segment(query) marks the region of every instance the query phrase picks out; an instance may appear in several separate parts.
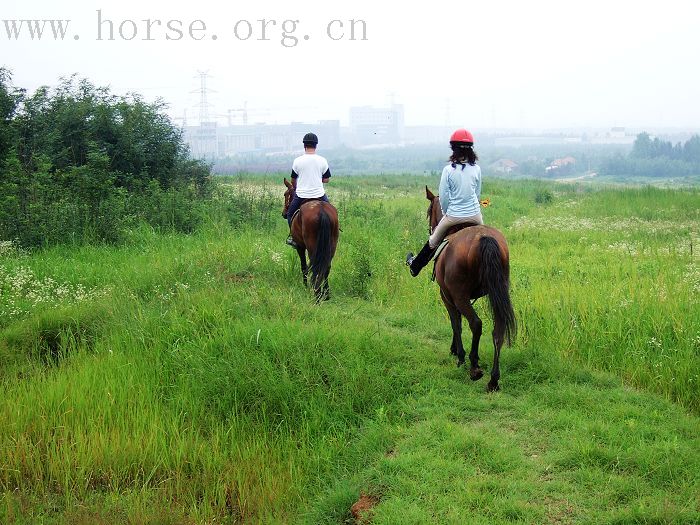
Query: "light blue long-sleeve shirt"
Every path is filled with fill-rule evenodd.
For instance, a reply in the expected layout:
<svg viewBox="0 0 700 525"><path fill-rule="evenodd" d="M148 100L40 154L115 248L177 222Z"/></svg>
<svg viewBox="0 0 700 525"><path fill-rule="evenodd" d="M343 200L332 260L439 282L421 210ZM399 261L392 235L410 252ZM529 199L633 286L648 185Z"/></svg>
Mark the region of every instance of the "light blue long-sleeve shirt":
<svg viewBox="0 0 700 525"><path fill-rule="evenodd" d="M470 217L481 213L480 205L481 185L481 171L479 165L473 165L448 164L443 170L439 188L439 199L443 214L455 217Z"/></svg>

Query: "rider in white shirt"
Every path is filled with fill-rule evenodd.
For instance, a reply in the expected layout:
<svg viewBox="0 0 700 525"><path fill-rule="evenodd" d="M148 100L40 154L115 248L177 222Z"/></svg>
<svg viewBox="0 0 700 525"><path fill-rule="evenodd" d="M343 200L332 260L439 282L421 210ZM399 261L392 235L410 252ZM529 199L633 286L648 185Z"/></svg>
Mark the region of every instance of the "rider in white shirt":
<svg viewBox="0 0 700 525"><path fill-rule="evenodd" d="M307 133L303 139L305 153L294 160L291 174L292 184L295 190L295 195L289 206L286 217L290 226L295 212L306 202L310 200L321 200L329 202L325 192L324 184L329 181L331 174L327 159L315 153L319 138L313 133ZM290 245L296 247L290 233L286 242Z"/></svg>

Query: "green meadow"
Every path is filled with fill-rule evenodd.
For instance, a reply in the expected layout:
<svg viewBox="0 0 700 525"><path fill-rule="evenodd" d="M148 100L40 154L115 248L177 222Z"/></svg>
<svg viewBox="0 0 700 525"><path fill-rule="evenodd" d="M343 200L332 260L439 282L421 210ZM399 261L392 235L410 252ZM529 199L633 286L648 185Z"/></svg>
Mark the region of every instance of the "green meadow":
<svg viewBox="0 0 700 525"><path fill-rule="evenodd" d="M491 198L484 220L504 232L511 251L511 292L520 330L513 346L501 352L501 392L485 393L493 355L490 312L484 298L475 305L485 324L479 354L487 377L473 383L450 355L451 328L429 268L413 280L404 264L405 252L419 248L427 237L425 185L437 190L436 177L334 177L327 192L339 211L342 232L330 276L332 299L318 306L302 284L297 253L285 245L281 176L221 178L203 225L192 234L168 234L143 226L128 231L122 244L62 246L29 252L6 240L0 249L0 523L16 524L349 524L499 524L503 523L700 524L700 190L485 179L482 197ZM358 518L350 510L363 494L369 509Z"/></svg>

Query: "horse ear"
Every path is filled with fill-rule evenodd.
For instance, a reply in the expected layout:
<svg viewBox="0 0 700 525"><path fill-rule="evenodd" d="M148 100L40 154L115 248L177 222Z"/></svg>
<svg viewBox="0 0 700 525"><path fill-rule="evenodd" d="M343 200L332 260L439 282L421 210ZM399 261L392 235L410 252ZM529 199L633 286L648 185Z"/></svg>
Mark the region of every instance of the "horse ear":
<svg viewBox="0 0 700 525"><path fill-rule="evenodd" d="M289 188L291 185L287 180L285 176L284 181L284 183L287 188Z"/></svg>
<svg viewBox="0 0 700 525"><path fill-rule="evenodd" d="M435 197L433 193L430 190L426 184L425 190L426 188L426 196L427 200L432 201L433 201Z"/></svg>

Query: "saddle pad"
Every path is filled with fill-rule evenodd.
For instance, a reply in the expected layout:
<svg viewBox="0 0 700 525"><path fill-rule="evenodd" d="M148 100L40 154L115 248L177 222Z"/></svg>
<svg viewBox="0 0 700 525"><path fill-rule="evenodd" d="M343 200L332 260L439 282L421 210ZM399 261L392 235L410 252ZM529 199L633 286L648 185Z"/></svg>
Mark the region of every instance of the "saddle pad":
<svg viewBox="0 0 700 525"><path fill-rule="evenodd" d="M450 239L446 237L440 244L435 251L433 256L432 256L431 260L437 261L442 252L449 243Z"/></svg>
<svg viewBox="0 0 700 525"><path fill-rule="evenodd" d="M435 281L436 275L436 267L437 261L439 257L449 243L450 239L447 236L440 244L437 248L432 258L434 264L432 272L431 281Z"/></svg>

